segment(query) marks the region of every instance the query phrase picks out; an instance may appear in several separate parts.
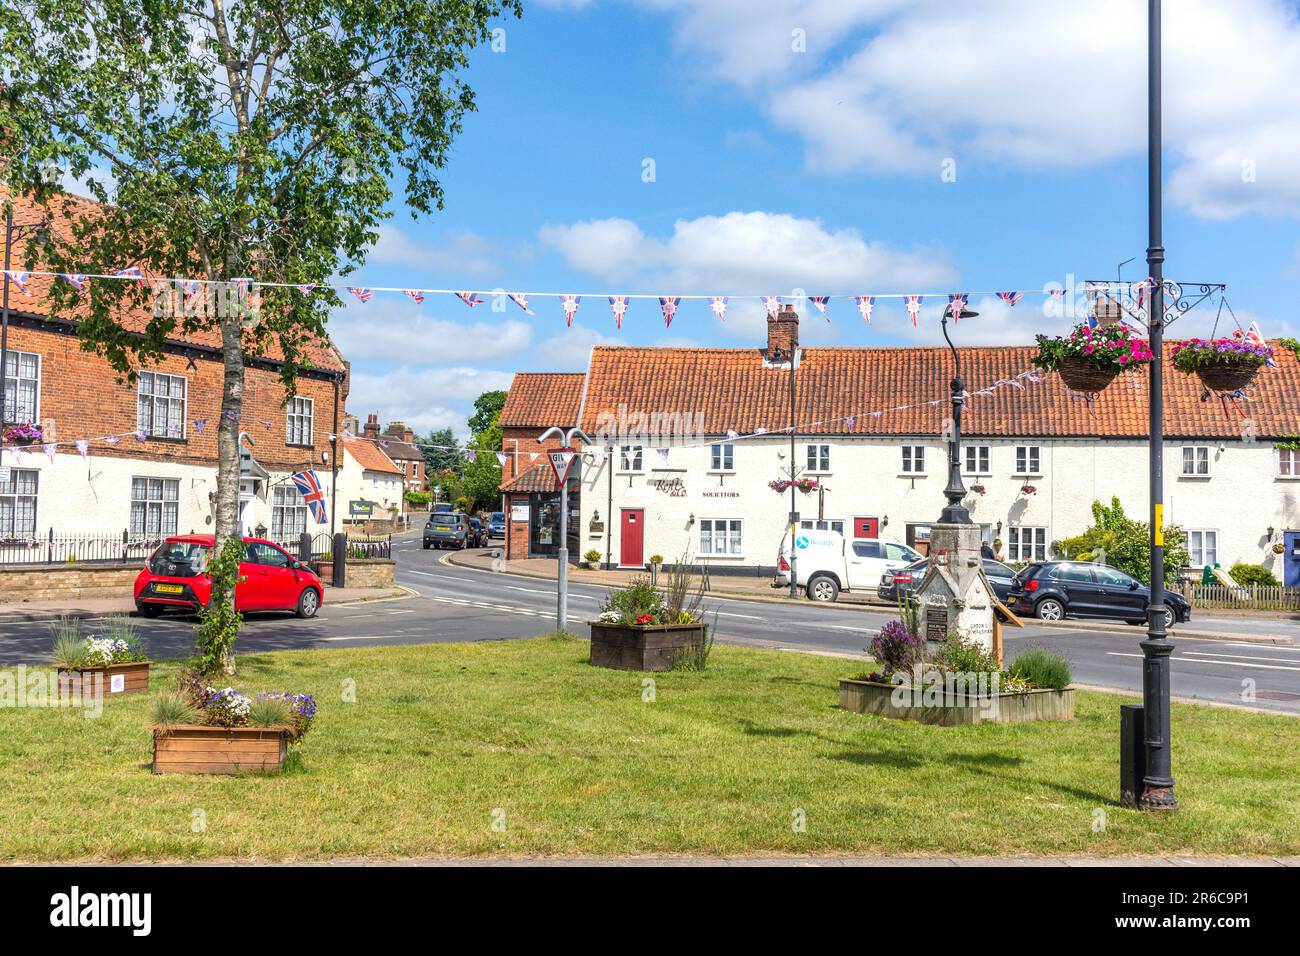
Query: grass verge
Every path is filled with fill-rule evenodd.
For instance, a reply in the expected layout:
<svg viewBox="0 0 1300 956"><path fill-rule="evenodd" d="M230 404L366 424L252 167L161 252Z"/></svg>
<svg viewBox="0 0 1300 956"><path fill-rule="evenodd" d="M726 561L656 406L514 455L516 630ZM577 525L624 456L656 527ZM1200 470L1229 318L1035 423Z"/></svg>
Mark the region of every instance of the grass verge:
<svg viewBox="0 0 1300 956"><path fill-rule="evenodd" d="M1182 811L1157 817L1117 805L1120 696L1081 692L1075 722L943 728L848 713L838 708L836 682L851 662L816 656L717 646L707 671L649 675L592 668L585 641L553 637L523 641L268 653L240 657L240 689L309 691L321 702L315 727L284 775L264 777L153 776L149 771L152 698L172 684L177 665L155 664L151 693L106 702L100 719L49 709L0 709L0 860L386 857L427 855L697 853L1138 853L1295 854L1300 851L1300 805L1292 792L1300 773L1300 721L1194 705L1173 705L1174 765ZM355 681L356 703L341 701L344 681Z"/></svg>

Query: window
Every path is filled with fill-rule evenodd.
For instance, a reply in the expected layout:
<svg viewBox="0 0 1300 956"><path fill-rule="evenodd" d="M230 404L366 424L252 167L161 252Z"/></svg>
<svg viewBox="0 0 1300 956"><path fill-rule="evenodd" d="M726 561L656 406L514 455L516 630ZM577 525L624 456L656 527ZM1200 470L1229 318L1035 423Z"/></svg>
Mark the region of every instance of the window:
<svg viewBox="0 0 1300 956"><path fill-rule="evenodd" d="M1277 476L1282 477L1300 477L1300 449L1278 449L1278 459Z"/></svg>
<svg viewBox="0 0 1300 956"><path fill-rule="evenodd" d="M1013 526L1008 529L1008 558L1012 561L1046 561L1046 527Z"/></svg>
<svg viewBox="0 0 1300 956"><path fill-rule="evenodd" d="M620 459L621 463L621 470L625 472L641 472L643 468L643 445L623 445L621 449Z"/></svg>
<svg viewBox="0 0 1300 956"><path fill-rule="evenodd" d="M918 552L904 545L893 543L885 543L885 556L887 560L894 561L905 561L910 562L919 559L921 556Z"/></svg>
<svg viewBox="0 0 1300 956"><path fill-rule="evenodd" d="M969 475L990 475L990 448L986 445L967 446L963 447L965 462L964 472Z"/></svg>
<svg viewBox="0 0 1300 956"><path fill-rule="evenodd" d="M1015 475L1032 475L1041 474L1040 461L1040 446L1016 446L1015 453Z"/></svg>
<svg viewBox="0 0 1300 956"><path fill-rule="evenodd" d="M314 403L311 398L295 397L291 399L286 407L286 443L290 445L307 446L312 446L313 420L313 413Z"/></svg>
<svg viewBox="0 0 1300 956"><path fill-rule="evenodd" d="M861 558L884 559L884 545L880 541L866 540L857 540L852 543L852 550L856 556Z"/></svg>
<svg viewBox="0 0 1300 956"><path fill-rule="evenodd" d="M185 435L186 381L184 377L151 372L141 372L139 378L137 427L148 437L161 438L183 439Z"/></svg>
<svg viewBox="0 0 1300 956"><path fill-rule="evenodd" d="M1048 576L1055 580L1085 584L1091 584L1096 583L1091 570L1087 565L1073 564L1061 564L1052 568Z"/></svg>
<svg viewBox="0 0 1300 956"><path fill-rule="evenodd" d="M807 448L807 472L830 472L830 446L826 444L809 444Z"/></svg>
<svg viewBox="0 0 1300 956"><path fill-rule="evenodd" d="M1210 475L1210 446L1182 446L1182 476L1187 477L1203 477Z"/></svg>
<svg viewBox="0 0 1300 956"><path fill-rule="evenodd" d="M1188 535L1188 547L1191 565L1197 567L1212 566L1218 563L1217 542L1217 530L1189 530Z"/></svg>
<svg viewBox="0 0 1300 956"><path fill-rule="evenodd" d="M130 530L132 534L177 534L178 517L179 480L142 477L133 477L131 485Z"/></svg>
<svg viewBox="0 0 1300 956"><path fill-rule="evenodd" d="M6 356L4 381L5 385L3 423L31 424L39 421L39 400L40 356L34 353L8 351Z"/></svg>
<svg viewBox="0 0 1300 956"><path fill-rule="evenodd" d="M272 567L288 568L293 561L287 553L278 548L266 543L253 543L249 545L246 561L249 563Z"/></svg>
<svg viewBox="0 0 1300 956"><path fill-rule="evenodd" d="M807 530L829 530L843 535L845 528L845 521L838 519L819 519L815 520L807 519L801 519L800 523L800 527Z"/></svg>
<svg viewBox="0 0 1300 956"><path fill-rule="evenodd" d="M272 537L280 541L288 540L306 531L307 525L308 507L295 486L285 485L277 485L273 487L272 509Z"/></svg>
<svg viewBox="0 0 1300 956"><path fill-rule="evenodd" d="M1128 574L1106 566L1096 565L1093 570L1098 582L1103 585L1125 588L1129 588L1134 581Z"/></svg>
<svg viewBox="0 0 1300 956"><path fill-rule="evenodd" d="M734 471L734 445L730 443L711 445L711 471Z"/></svg>
<svg viewBox="0 0 1300 956"><path fill-rule="evenodd" d="M34 536L36 531L36 513L38 482L38 474L36 470L8 468L9 476L7 481L0 481L0 538L23 535Z"/></svg>
<svg viewBox="0 0 1300 956"><path fill-rule="evenodd" d="M738 519L700 519L700 541L699 552L700 556L736 556L742 554L742 522Z"/></svg>
<svg viewBox="0 0 1300 956"><path fill-rule="evenodd" d="M902 454L901 469L904 474L923 474L925 470L925 447L918 445L905 445L901 448Z"/></svg>

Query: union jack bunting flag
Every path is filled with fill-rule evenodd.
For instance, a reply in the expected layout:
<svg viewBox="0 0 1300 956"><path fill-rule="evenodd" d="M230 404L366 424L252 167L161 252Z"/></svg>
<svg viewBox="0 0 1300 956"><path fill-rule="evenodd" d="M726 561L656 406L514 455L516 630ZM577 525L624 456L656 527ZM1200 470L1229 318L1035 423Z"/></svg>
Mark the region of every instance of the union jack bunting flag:
<svg viewBox="0 0 1300 956"><path fill-rule="evenodd" d="M616 319L617 328L621 329L622 320L628 309L628 303L627 296L611 296L609 299L611 310Z"/></svg>
<svg viewBox="0 0 1300 956"><path fill-rule="evenodd" d="M182 284L182 288L185 306L190 306L203 290L203 284L197 280L191 279L187 279Z"/></svg>
<svg viewBox="0 0 1300 956"><path fill-rule="evenodd" d="M74 442L77 451L83 459L88 458L89 442L87 439L79 439Z"/></svg>
<svg viewBox="0 0 1300 956"><path fill-rule="evenodd" d="M87 274L60 274L60 278L75 288L79 292L85 290L87 283Z"/></svg>
<svg viewBox="0 0 1300 956"><path fill-rule="evenodd" d="M998 293L998 298L1010 306L1016 305L1023 297L1023 293L1016 291L1004 291Z"/></svg>
<svg viewBox="0 0 1300 956"><path fill-rule="evenodd" d="M311 293L316 288L317 284L315 283L301 283L294 286L300 293L307 294Z"/></svg>
<svg viewBox="0 0 1300 956"><path fill-rule="evenodd" d="M467 460L471 463L475 463L477 459L477 451L473 449L467 449L465 453Z"/></svg>
<svg viewBox="0 0 1300 956"><path fill-rule="evenodd" d="M856 421L856 416L849 416L844 419L844 426L847 428L852 428Z"/></svg>
<svg viewBox="0 0 1300 956"><path fill-rule="evenodd" d="M457 292L456 296L468 306L472 308L482 303L484 300L478 297L476 293L472 292Z"/></svg>
<svg viewBox="0 0 1300 956"><path fill-rule="evenodd" d="M965 309L967 302L968 294L964 293L958 294L950 294L948 298L950 312L955 322L959 321L961 314Z"/></svg>
<svg viewBox="0 0 1300 956"><path fill-rule="evenodd" d="M778 296L765 296L763 299L763 307L770 317L775 317L780 310L782 299Z"/></svg>
<svg viewBox="0 0 1300 956"><path fill-rule="evenodd" d="M666 327L670 327L674 316L680 303L680 297L660 297L659 300L665 321Z"/></svg>
<svg viewBox="0 0 1300 956"><path fill-rule="evenodd" d="M55 460L57 449L57 444L53 443L47 443L42 445L42 448L51 462Z"/></svg>
<svg viewBox="0 0 1300 956"><path fill-rule="evenodd" d="M857 308L860 313L866 322L870 324L875 302L875 296L860 296L855 298Z"/></svg>
<svg viewBox="0 0 1300 956"><path fill-rule="evenodd" d="M207 422L206 418L194 420L194 429L197 434L204 434L206 429Z"/></svg>
<svg viewBox="0 0 1300 956"><path fill-rule="evenodd" d="M351 287L347 287L347 291L363 303L368 302L373 296L373 292L365 288Z"/></svg>
<svg viewBox="0 0 1300 956"><path fill-rule="evenodd" d="M234 286L236 293L236 301L242 303L246 300L252 284L252 279L242 277L231 280Z"/></svg>
<svg viewBox="0 0 1300 956"><path fill-rule="evenodd" d="M907 295L905 301L906 309L913 323L914 327L918 325L918 318L923 298L921 295Z"/></svg>
<svg viewBox="0 0 1300 956"><path fill-rule="evenodd" d="M728 297L722 296L716 296L709 299L711 309L720 321L725 321L725 316L728 304Z"/></svg>
<svg viewBox="0 0 1300 956"><path fill-rule="evenodd" d="M581 297L574 295L561 295L561 303L566 319L566 325L571 327L574 316L578 310Z"/></svg>
<svg viewBox="0 0 1300 956"><path fill-rule="evenodd" d="M823 295L808 297L815 308L825 316L829 323L828 307L828 296Z"/></svg>
<svg viewBox="0 0 1300 956"><path fill-rule="evenodd" d="M23 295L32 295L27 284L30 278L30 273L25 271L20 271L6 270L4 273Z"/></svg>
<svg viewBox="0 0 1300 956"><path fill-rule="evenodd" d="M726 437L733 440L739 437L738 432L732 429L728 429L726 432Z"/></svg>
<svg viewBox="0 0 1300 956"><path fill-rule="evenodd" d="M132 266L127 268L116 271L114 275L119 278L128 279L133 279L137 281L143 282L143 275L140 268Z"/></svg>
<svg viewBox="0 0 1300 956"><path fill-rule="evenodd" d="M421 292L417 290L404 290L404 294L409 298L418 304L421 303L425 300L425 295Z"/></svg>
<svg viewBox="0 0 1300 956"><path fill-rule="evenodd" d="M1057 299L1061 299L1064 297L1065 291L1064 289L1053 289L1049 290L1052 297Z"/></svg>
<svg viewBox="0 0 1300 956"><path fill-rule="evenodd" d="M503 452L497 452L496 456L500 467L505 467L507 460L507 455Z"/></svg>
<svg viewBox="0 0 1300 956"><path fill-rule="evenodd" d="M508 297L520 308L528 315L533 315L537 314L529 307L527 296L523 293L508 293Z"/></svg>
<svg viewBox="0 0 1300 956"><path fill-rule="evenodd" d="M327 511L325 501L325 495L319 479L315 471L311 469L293 473L291 477L317 523L324 523L327 519Z"/></svg>

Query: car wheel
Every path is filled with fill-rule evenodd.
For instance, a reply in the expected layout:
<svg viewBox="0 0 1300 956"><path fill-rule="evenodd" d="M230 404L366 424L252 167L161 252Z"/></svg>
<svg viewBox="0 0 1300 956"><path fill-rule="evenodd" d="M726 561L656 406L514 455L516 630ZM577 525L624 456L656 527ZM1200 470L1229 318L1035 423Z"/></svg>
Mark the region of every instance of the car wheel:
<svg viewBox="0 0 1300 956"><path fill-rule="evenodd" d="M157 618L164 612L165 607L161 605L145 603L137 606L138 613L147 618Z"/></svg>
<svg viewBox="0 0 1300 956"><path fill-rule="evenodd" d="M1038 619L1049 621L1058 621L1063 620L1065 613L1065 609L1061 602L1053 598L1047 598L1038 602L1035 608L1035 614Z"/></svg>
<svg viewBox="0 0 1300 956"><path fill-rule="evenodd" d="M1164 608L1164 626L1166 630L1170 630L1177 621L1177 615L1172 605L1166 604Z"/></svg>
<svg viewBox="0 0 1300 956"><path fill-rule="evenodd" d="M813 600L823 602L832 602L836 600L840 589L834 579L824 575L820 575L813 578L806 587L807 596Z"/></svg>
<svg viewBox="0 0 1300 956"><path fill-rule="evenodd" d="M319 608L320 603L320 599L318 594L314 588L306 588L301 594L298 600L296 610L296 615L300 618L311 618L315 616Z"/></svg>
<svg viewBox="0 0 1300 956"><path fill-rule="evenodd" d="M424 543L423 544L423 549L427 550L430 549L431 545L427 542L426 542Z"/></svg>

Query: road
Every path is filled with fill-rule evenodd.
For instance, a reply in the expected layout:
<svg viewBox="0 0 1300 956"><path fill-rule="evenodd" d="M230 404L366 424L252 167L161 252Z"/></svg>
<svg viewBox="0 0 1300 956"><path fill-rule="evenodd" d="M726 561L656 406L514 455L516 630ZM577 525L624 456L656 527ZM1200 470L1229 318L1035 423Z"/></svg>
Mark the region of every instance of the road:
<svg viewBox="0 0 1300 956"><path fill-rule="evenodd" d="M346 606L325 606L315 620L301 621L287 615L250 616L238 641L241 652L293 649L509 639L535 635L554 628L555 592L550 582L441 564L438 551L424 551L415 537L394 540L398 582L416 593L410 598ZM1174 695L1300 714L1300 648L1233 641L1184 640L1176 645L1171 685ZM710 620L716 612L720 642L793 651L810 651L860 657L875 630L893 615L888 612L809 604L793 606L710 596L704 603ZM1029 626L1004 630L1008 659L1029 645L1055 648L1070 658L1077 683L1134 691L1141 691L1141 630L1107 631L1080 622L1077 627ZM41 663L49 661L49 625L44 623L0 623L0 664ZM193 619L170 618L137 621L151 655L161 658L185 657L194 647ZM585 631L582 623L595 615L608 588L574 583L570 589L570 629ZM1197 627L1244 633L1262 626L1232 618L1198 620Z"/></svg>

